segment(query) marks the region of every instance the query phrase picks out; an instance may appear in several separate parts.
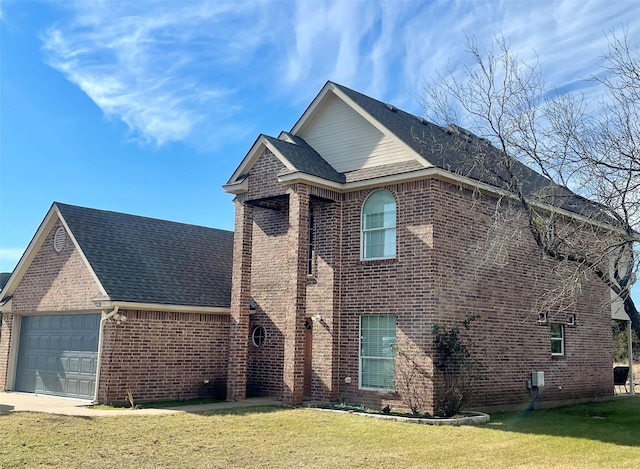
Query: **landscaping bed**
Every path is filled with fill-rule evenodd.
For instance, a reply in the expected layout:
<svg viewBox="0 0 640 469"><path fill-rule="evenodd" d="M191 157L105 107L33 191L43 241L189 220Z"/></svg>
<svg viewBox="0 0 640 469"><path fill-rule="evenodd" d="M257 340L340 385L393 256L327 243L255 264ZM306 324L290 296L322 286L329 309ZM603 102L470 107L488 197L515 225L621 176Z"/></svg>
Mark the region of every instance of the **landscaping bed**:
<svg viewBox="0 0 640 469"><path fill-rule="evenodd" d="M406 413L377 411L358 405L334 404L320 404L311 408L327 411L353 413L367 417L389 420L408 422L420 424L435 425L473 425L485 423L490 421L490 414L474 411L463 411L459 414L452 417L446 417L434 416L427 414L410 414Z"/></svg>

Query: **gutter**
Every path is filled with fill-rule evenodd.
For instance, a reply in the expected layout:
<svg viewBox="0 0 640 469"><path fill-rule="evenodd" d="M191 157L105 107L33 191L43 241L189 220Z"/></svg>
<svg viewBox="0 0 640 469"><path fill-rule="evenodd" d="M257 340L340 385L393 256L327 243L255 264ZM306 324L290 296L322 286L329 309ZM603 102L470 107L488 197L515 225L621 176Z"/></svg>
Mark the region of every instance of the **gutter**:
<svg viewBox="0 0 640 469"><path fill-rule="evenodd" d="M96 370L95 386L94 391L94 398L91 404L97 404L98 400L99 382L100 378L103 346L104 326L107 320L114 316L118 313L119 306L115 306L113 310L107 314L103 311L102 317L100 321L99 332L98 355Z"/></svg>

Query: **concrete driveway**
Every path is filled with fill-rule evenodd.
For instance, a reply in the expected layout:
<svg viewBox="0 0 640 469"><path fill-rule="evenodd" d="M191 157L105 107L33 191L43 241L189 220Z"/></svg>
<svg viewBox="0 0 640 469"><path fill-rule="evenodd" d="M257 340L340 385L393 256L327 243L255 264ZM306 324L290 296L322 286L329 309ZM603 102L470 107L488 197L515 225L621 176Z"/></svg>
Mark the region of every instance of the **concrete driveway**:
<svg viewBox="0 0 640 469"><path fill-rule="evenodd" d="M233 402L223 402L156 409L117 409L111 410L93 409L88 401L40 395L36 394L13 392L0 392L0 414L5 414L11 412L35 412L64 415L81 416L149 415L156 415L177 413L181 412L198 413L221 409L274 405L282 405L282 403L273 399L265 398L251 398L243 401Z"/></svg>

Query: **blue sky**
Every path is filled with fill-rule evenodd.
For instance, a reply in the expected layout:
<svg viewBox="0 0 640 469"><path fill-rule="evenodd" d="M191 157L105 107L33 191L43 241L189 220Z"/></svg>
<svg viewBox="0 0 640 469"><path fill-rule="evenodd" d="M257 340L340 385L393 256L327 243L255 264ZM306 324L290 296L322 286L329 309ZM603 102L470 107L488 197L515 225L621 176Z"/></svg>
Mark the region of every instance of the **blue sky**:
<svg viewBox="0 0 640 469"><path fill-rule="evenodd" d="M465 34L475 35L480 45L487 44L497 32L505 35L524 61L539 56L547 83L596 96L600 89L584 79L600 71L598 60L606 46L605 32L626 25L632 38L640 38L640 4L637 0L503 1L336 1L112 1L100 0L62 1L0 0L0 271L12 271L53 200L67 203L228 229L233 229L233 204L221 188L260 132L276 136L280 130L289 130L326 81L335 81L419 115L423 82L447 66L459 67L469 60L464 51Z"/></svg>

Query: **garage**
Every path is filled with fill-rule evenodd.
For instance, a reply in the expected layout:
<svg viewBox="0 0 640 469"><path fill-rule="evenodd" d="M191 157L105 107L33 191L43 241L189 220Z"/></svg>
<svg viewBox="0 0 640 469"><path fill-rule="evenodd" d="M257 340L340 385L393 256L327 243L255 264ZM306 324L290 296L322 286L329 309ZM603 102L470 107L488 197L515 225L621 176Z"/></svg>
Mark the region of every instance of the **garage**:
<svg viewBox="0 0 640 469"><path fill-rule="evenodd" d="M93 399L98 352L98 338L100 314L58 314L54 315L22 315L15 381L15 389L19 391L87 399Z"/></svg>

